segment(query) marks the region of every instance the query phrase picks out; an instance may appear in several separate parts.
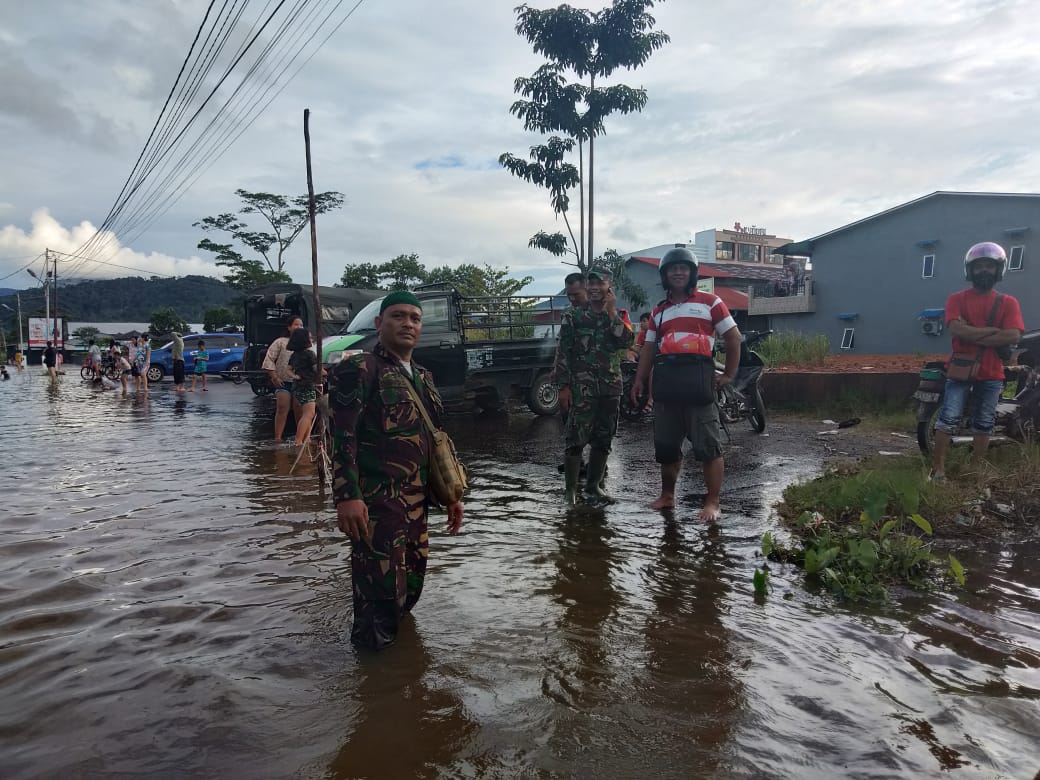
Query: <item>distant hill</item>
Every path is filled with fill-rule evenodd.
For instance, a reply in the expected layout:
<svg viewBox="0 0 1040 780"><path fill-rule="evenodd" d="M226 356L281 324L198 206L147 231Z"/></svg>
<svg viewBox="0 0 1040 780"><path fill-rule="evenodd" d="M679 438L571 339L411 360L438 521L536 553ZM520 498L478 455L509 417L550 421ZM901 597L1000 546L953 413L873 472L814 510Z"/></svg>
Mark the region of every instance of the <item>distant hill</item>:
<svg viewBox="0 0 1040 780"><path fill-rule="evenodd" d="M243 297L243 293L230 287L221 280L202 276L186 276L174 279L128 277L116 279L83 281L79 283L58 288L58 308L60 315L68 321L89 322L149 322L153 311L163 307L172 307L183 320L190 322L202 322L207 309L219 306L237 309ZM43 293L41 287L21 291L22 316L42 316L44 309ZM0 302L15 308L14 290L0 292Z"/></svg>
<svg viewBox="0 0 1040 780"><path fill-rule="evenodd" d="M19 291L14 288L0 288L0 298L2 298L13 295Z"/></svg>

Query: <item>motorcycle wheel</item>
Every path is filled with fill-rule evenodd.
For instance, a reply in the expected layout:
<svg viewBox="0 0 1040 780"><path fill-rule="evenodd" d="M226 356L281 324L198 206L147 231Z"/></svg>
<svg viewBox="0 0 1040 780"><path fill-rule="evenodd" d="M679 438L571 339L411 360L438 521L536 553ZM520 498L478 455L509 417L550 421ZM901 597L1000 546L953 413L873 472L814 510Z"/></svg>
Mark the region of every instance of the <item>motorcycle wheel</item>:
<svg viewBox="0 0 1040 780"><path fill-rule="evenodd" d="M755 385L753 391L750 395L749 402L750 407L748 419L752 429L757 433L764 433L766 426L766 414L764 402L759 387Z"/></svg>
<svg viewBox="0 0 1040 780"><path fill-rule="evenodd" d="M646 408L647 400L646 396L642 397L639 404L633 404L630 396L631 387L626 385L623 390L620 400L619 409L621 418L629 421L639 419L643 414Z"/></svg>
<svg viewBox="0 0 1040 780"><path fill-rule="evenodd" d="M921 452L926 455L931 454L934 435L934 419L938 412L940 405L937 403L921 402L918 407L917 421L917 441Z"/></svg>

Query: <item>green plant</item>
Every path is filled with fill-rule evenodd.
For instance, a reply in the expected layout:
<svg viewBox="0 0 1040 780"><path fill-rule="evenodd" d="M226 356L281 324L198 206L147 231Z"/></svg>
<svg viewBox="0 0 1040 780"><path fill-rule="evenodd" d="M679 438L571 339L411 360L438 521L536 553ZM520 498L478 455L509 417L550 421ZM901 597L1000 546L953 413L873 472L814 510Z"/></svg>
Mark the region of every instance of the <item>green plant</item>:
<svg viewBox="0 0 1040 780"><path fill-rule="evenodd" d="M878 602L887 600L890 587L899 584L925 590L933 586L938 562L932 553L932 526L922 515L910 510L892 516L886 514L886 508L894 504L903 507L917 507L921 496L908 485L900 495L894 496L876 489L860 497L863 509L858 516L829 520L818 512L804 510L792 524L797 544L791 548L780 545L768 534L763 537L763 553L770 557L792 562L803 568L806 574L821 581L838 597L853 601L861 600ZM946 574L963 586L965 579L963 566L950 554Z"/></svg>
<svg viewBox="0 0 1040 780"><path fill-rule="evenodd" d="M776 366L791 365L822 365L829 352L829 343L827 337L821 334L811 335L795 332L773 333L757 346L756 350L768 365Z"/></svg>

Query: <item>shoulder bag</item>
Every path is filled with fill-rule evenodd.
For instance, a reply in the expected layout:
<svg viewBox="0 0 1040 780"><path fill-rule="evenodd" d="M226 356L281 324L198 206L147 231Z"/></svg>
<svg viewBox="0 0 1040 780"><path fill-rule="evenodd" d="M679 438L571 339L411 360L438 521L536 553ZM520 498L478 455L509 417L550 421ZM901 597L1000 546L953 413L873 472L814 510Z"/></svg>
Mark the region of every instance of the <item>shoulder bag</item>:
<svg viewBox="0 0 1040 780"><path fill-rule="evenodd" d="M954 381L971 382L975 381L981 368L982 358L986 347L980 346L976 354L954 352L951 357L946 370L946 377ZM986 327L992 327L1004 294L998 293L995 299L986 322Z"/></svg>
<svg viewBox="0 0 1040 780"><path fill-rule="evenodd" d="M459 459L453 442L446 432L435 426L423 402L410 381L404 384L421 414L426 425L432 436L434 445L430 460L430 485L434 496L443 507L459 502L468 487L468 476L466 468Z"/></svg>
<svg viewBox="0 0 1040 780"><path fill-rule="evenodd" d="M652 392L655 403L670 403L694 406L703 406L715 402L715 363L711 357L693 354L663 354L659 352L654 357ZM662 341L661 327L663 320L663 310L658 315L656 330L659 346Z"/></svg>

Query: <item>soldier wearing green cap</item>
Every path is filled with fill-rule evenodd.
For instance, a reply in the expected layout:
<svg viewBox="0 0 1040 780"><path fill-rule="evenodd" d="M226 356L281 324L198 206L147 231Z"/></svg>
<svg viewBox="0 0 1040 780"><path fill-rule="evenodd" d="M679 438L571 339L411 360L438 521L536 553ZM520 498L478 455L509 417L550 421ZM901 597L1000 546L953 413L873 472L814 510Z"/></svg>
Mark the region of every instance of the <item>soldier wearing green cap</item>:
<svg viewBox="0 0 1040 780"><path fill-rule="evenodd" d="M428 556L427 507L436 502L428 486L432 438L407 386L410 382L437 425L444 410L430 372L412 362L412 353L422 333L422 306L414 294L400 290L384 297L375 321L379 339L371 354L357 354L342 361L333 372L330 400L334 421L334 473L333 490L339 528L352 538L351 566L354 615L350 639L361 646L379 650L396 640L399 623L421 596ZM459 501L448 507L447 532L457 534L462 522L463 508Z"/></svg>
<svg viewBox="0 0 1040 780"><path fill-rule="evenodd" d="M565 501L568 506L575 504L583 449L588 444L590 449L585 490L590 499L600 502L613 502L602 485L613 437L616 433L622 382L620 367L620 352L632 343L634 334L618 314L609 272L595 267L587 275L588 304L584 307L571 307L563 314L554 372L560 392L560 405L568 413L565 436Z"/></svg>

